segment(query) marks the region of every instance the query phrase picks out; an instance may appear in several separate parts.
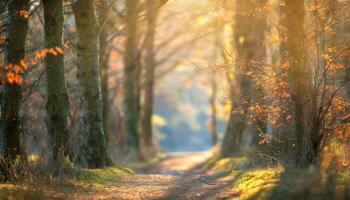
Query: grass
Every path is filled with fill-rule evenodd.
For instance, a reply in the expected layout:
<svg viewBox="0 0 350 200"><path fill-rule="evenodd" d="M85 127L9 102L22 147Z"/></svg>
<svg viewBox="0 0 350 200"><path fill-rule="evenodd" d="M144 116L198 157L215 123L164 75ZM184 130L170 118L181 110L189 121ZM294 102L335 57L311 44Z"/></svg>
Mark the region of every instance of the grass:
<svg viewBox="0 0 350 200"><path fill-rule="evenodd" d="M312 168L301 170L285 170L282 166L272 167L267 167L253 166L253 161L246 157L236 157L234 158L228 158L220 159L215 162L208 165L208 171L211 173L217 173L228 172L224 175L232 177L232 188L233 196L238 199L243 200L259 199L263 200L296 199L341 199L349 199L349 185L350 187L349 171L333 176L329 174L319 172Z"/></svg>
<svg viewBox="0 0 350 200"><path fill-rule="evenodd" d="M97 184L108 184L127 174L132 174L133 172L132 170L124 168L114 167L110 167L112 168L98 169L84 169L80 170L78 177L78 180L84 182L82 183Z"/></svg>
<svg viewBox="0 0 350 200"><path fill-rule="evenodd" d="M69 176L62 178L53 178L50 180L38 180L37 182L28 184L0 184L0 199L17 199L22 200L53 199L65 199L69 197L70 199L76 196L102 190L107 187L111 186L119 178L126 175L134 173L131 170L123 168L117 167L109 167L111 168L97 169L80 169L74 168L74 172Z"/></svg>
<svg viewBox="0 0 350 200"><path fill-rule="evenodd" d="M248 199L253 197L257 197L260 199L265 199L271 191L279 182L279 178L281 170L279 169L262 169L258 170L246 171L237 172L237 171L230 174L236 176L233 189L234 194L239 195L241 199Z"/></svg>

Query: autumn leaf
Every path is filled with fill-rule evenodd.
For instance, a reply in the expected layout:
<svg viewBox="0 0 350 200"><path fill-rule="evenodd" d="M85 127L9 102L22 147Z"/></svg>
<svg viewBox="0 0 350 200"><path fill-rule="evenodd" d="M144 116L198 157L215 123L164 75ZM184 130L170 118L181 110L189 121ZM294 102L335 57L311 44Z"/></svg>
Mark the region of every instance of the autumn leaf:
<svg viewBox="0 0 350 200"><path fill-rule="evenodd" d="M15 74L11 72L7 73L6 77L9 83L12 84L15 82Z"/></svg>
<svg viewBox="0 0 350 200"><path fill-rule="evenodd" d="M20 16L26 19L28 19L29 18L29 14L27 10L21 10L20 12Z"/></svg>
<svg viewBox="0 0 350 200"><path fill-rule="evenodd" d="M4 69L7 70L11 69L13 66L13 64L8 64L6 65L5 65Z"/></svg>
<svg viewBox="0 0 350 200"><path fill-rule="evenodd" d="M21 58L20 63L23 68L24 71L25 69L25 72L28 68L28 61L26 59L22 59Z"/></svg>
<svg viewBox="0 0 350 200"><path fill-rule="evenodd" d="M54 50L56 49L50 48L49 50L49 54L50 53L56 56L57 55L59 54Z"/></svg>
<svg viewBox="0 0 350 200"><path fill-rule="evenodd" d="M55 48L55 49L57 53L62 54L64 54L64 50L62 48L58 47Z"/></svg>
<svg viewBox="0 0 350 200"><path fill-rule="evenodd" d="M22 68L18 65L14 65L13 68L13 72L17 74L20 74L22 72Z"/></svg>

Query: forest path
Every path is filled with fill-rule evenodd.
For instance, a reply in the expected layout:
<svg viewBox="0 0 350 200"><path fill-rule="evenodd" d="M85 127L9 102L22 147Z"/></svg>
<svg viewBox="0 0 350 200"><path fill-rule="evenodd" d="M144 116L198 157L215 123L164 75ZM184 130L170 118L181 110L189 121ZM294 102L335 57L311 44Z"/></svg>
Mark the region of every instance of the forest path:
<svg viewBox="0 0 350 200"><path fill-rule="evenodd" d="M130 200L158 200L162 199L166 200L197 199L229 199L232 195L232 180L229 179L220 175L208 175L199 168L214 155L210 150L206 152L193 152L172 154L160 162L147 168L136 170L135 174L121 178L112 184L102 192L98 192L98 194L91 194L85 197L79 196L83 199L107 199Z"/></svg>

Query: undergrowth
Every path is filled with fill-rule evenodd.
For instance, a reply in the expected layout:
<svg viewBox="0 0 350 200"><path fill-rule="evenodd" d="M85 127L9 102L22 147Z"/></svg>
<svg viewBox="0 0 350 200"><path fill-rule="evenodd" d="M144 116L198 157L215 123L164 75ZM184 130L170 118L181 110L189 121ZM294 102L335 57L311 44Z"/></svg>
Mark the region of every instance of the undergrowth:
<svg viewBox="0 0 350 200"><path fill-rule="evenodd" d="M220 159L207 165L208 172L214 174L226 172L225 176L229 176L233 177L232 186L233 197L238 199L245 200L261 199L264 200L295 199L321 199L336 199L343 200L350 199L350 170L340 170L328 168L329 169L312 167L305 169L286 169L282 166L278 165L273 166L269 164L261 164L261 160L257 161L249 155L248 156L225 158Z"/></svg>
<svg viewBox="0 0 350 200"><path fill-rule="evenodd" d="M120 177L133 173L130 169L122 168L117 166L101 169L88 169L77 167L68 159L64 159L62 165L59 169L59 175L55 175L48 165L36 155L32 155L28 157L28 163L26 166L26 174L17 174L15 168L24 169L16 161L17 165L10 165L15 169L11 171L13 178L10 182L2 180L2 184L0 184L0 199L57 199L64 199L68 195L84 193L93 189L97 190L111 184ZM4 177L2 174L0 177Z"/></svg>

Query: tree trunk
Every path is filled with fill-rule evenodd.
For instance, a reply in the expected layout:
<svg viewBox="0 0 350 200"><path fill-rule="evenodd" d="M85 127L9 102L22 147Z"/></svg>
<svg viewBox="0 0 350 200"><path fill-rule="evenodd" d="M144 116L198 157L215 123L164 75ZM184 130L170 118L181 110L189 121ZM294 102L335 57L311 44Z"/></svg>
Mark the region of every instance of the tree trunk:
<svg viewBox="0 0 350 200"><path fill-rule="evenodd" d="M211 85L212 93L210 98L211 112L210 122L210 126L212 137L212 145L214 146L216 145L218 141L217 124L217 111L216 107L217 89L217 85L215 77L215 73L213 71L213 74L211 78Z"/></svg>
<svg viewBox="0 0 350 200"><path fill-rule="evenodd" d="M53 55L49 54L45 59L46 63L47 83L47 106L46 104L47 118L46 125L51 141L53 156L53 160L55 164L59 164L59 159L63 159L67 152L68 135L67 120L69 105L68 95L66 85L65 72L64 59L63 55ZM48 48L63 47L63 26L64 22L63 9L63 0L58 0L54 1L48 0L43 0L45 24L45 47ZM58 158L60 154L62 157Z"/></svg>
<svg viewBox="0 0 350 200"><path fill-rule="evenodd" d="M210 125L209 125L212 138L212 145L214 146L216 145L218 141L217 122L217 109L216 105L217 91L216 69L216 64L218 64L219 58L218 60L220 54L222 50L223 40L222 42L223 37L222 33L223 31L223 27L221 23L217 18L213 23L213 31L214 37L213 39L214 43L213 45L211 62L212 68L210 72L210 80L211 94L209 99L210 103L211 111L210 121ZM225 6L223 1L222 3L222 0L219 6ZM220 10L220 7L216 8Z"/></svg>
<svg viewBox="0 0 350 200"><path fill-rule="evenodd" d="M221 149L221 154L220 152L221 157L229 157L236 154L239 154L241 150L241 141L243 132L246 127L246 124L244 118L241 114L237 113L234 113L234 108L232 105L231 110L231 112L229 120L226 129L226 131Z"/></svg>
<svg viewBox="0 0 350 200"><path fill-rule="evenodd" d="M99 64L101 84L102 99L103 105L103 128L106 140L106 146L108 146L109 138L109 128L108 124L109 120L109 108L110 110L109 101L109 97L108 78L109 80L108 71L108 46L107 42L108 36L108 25L107 27L108 19L108 5L106 1L105 0L101 0L99 6L100 6L98 14L99 24L99 31L100 29L99 36Z"/></svg>
<svg viewBox="0 0 350 200"><path fill-rule="evenodd" d="M231 92L233 108L230 117L226 131L221 154L223 156L239 153L241 150L241 145L243 134L251 125L246 122L248 113L248 109L251 104L251 101L261 92L256 87L250 77L243 72L252 68L252 61L263 62L266 56L266 52L264 44L265 38L265 34L267 30L267 23L265 18L253 13L255 8L265 6L268 0L247 0L245 1L239 1L236 3L235 28L234 45L237 50L237 63L235 73L235 79L237 83L236 90ZM251 13L249 14L239 14L243 12ZM253 125L258 127L258 123ZM241 110L233 110L238 108Z"/></svg>
<svg viewBox="0 0 350 200"><path fill-rule="evenodd" d="M287 58L290 65L288 71L288 81L290 82L291 88L292 100L294 104L295 127L294 131L297 139L296 149L297 147L296 156L296 164L300 167L305 167L314 162L316 153L313 148L309 126L308 122L310 121L308 114L312 112L309 101L310 97L309 93L310 89L310 78L311 76L310 71L307 65L307 60L305 50L305 33L304 29L305 19L305 15L304 0L285 0L285 22L287 33L287 40L286 47L288 54Z"/></svg>
<svg viewBox="0 0 350 200"><path fill-rule="evenodd" d="M104 132L103 131L103 124L101 90L100 86L98 37L97 26L95 14L95 0L77 0L73 7L79 40L77 46L78 62L78 79L82 87L80 118L80 125L81 147L81 151L78 162L82 165L91 168L98 168L106 166L107 152Z"/></svg>
<svg viewBox="0 0 350 200"><path fill-rule="evenodd" d="M9 83L9 81L5 81L2 97L3 101L2 109L3 113L3 126L4 148L4 153L5 159L9 162L13 162L19 157L26 161L24 138L22 124L21 108L22 100L22 86L15 83ZM7 29L7 38L8 42L6 46L5 59L6 64L13 64L20 65L20 60L24 58L25 54L25 46L28 29L28 18L21 16L21 12L28 12L29 6L29 0L13 0L8 3L8 9L9 23ZM6 79L6 72L4 75L4 79Z"/></svg>
<svg viewBox="0 0 350 200"><path fill-rule="evenodd" d="M138 50L137 33L138 25L137 21L138 13L139 0L126 0L126 8L127 12L126 17L127 21L126 30L125 54L124 59L124 74L125 78L124 85L124 113L125 129L127 136L126 142L129 149L128 148L129 153L133 154L140 155L139 148L138 118L138 111L137 84L138 60Z"/></svg>
<svg viewBox="0 0 350 200"><path fill-rule="evenodd" d="M147 0L147 31L146 40L145 71L146 69L145 76L145 96L143 119L142 123L143 131L144 136L146 145L152 148L154 146L153 141L152 118L153 113L154 93L155 69L156 68L155 57L154 41L156 32L157 20L159 9L158 0Z"/></svg>

